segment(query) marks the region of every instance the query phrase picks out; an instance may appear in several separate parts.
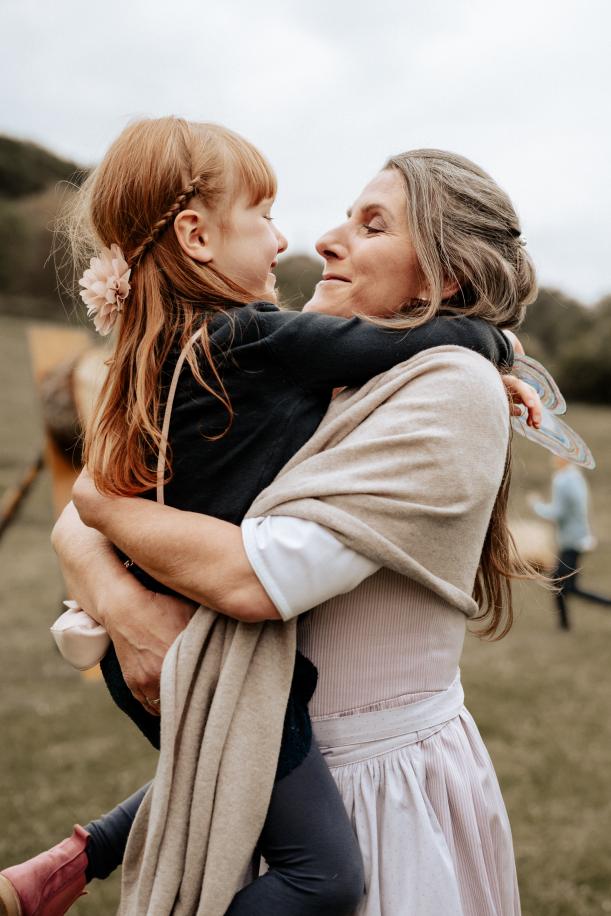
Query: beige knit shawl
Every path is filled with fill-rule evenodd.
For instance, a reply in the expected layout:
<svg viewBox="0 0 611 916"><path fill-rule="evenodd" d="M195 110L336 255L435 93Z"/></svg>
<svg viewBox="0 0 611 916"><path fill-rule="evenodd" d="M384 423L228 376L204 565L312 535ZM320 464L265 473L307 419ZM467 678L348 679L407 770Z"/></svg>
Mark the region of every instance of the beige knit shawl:
<svg viewBox="0 0 611 916"><path fill-rule="evenodd" d="M348 546L380 563L429 587L469 616L477 609L471 595L485 533L505 463L509 422L506 396L496 368L480 356L459 347L440 347L429 350L335 399L316 433L253 504L248 516L278 514L310 519L330 528ZM130 916L178 914L222 916L243 882L264 821L272 789L295 653L295 622L249 625L235 622L201 607L169 652L163 667L161 749L155 781L136 818L125 854L121 913Z"/></svg>

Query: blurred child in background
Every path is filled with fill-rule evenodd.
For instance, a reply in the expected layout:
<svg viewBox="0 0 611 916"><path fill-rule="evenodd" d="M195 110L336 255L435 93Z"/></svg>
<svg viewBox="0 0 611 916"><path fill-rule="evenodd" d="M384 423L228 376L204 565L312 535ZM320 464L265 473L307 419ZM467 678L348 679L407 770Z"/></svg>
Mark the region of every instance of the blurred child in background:
<svg viewBox="0 0 611 916"><path fill-rule="evenodd" d="M532 508L537 515L555 524L557 544L559 552L554 578L559 580L556 596L560 629L570 630L570 621L567 604L567 595L572 594L598 604L611 607L611 599L582 589L577 582L581 555L595 547L596 542L592 535L589 522L589 489L582 471L575 465L563 458L552 456L553 471L551 499L550 503L543 502L538 495L532 494L530 500Z"/></svg>

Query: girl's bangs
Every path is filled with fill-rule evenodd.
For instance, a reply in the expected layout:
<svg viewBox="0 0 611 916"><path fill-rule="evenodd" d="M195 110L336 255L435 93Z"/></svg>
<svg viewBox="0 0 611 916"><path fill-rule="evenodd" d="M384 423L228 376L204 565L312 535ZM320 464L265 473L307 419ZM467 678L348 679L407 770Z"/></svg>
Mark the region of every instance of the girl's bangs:
<svg viewBox="0 0 611 916"><path fill-rule="evenodd" d="M250 206L257 206L262 200L275 198L277 191L277 179L270 165L263 155L251 144L242 138L235 138L239 141L232 145L232 155L236 168L237 188L245 189L249 197Z"/></svg>

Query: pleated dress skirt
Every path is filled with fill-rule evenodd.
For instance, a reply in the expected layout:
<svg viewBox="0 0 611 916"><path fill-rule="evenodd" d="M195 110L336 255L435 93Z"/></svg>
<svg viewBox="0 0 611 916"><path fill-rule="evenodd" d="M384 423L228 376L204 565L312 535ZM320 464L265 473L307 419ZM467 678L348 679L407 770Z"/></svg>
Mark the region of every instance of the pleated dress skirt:
<svg viewBox="0 0 611 916"><path fill-rule="evenodd" d="M366 895L354 916L520 916L520 907L511 831L494 768L474 721L464 706L462 689L458 678L449 689L408 706L315 721L313 730L352 820L363 857L366 880Z"/></svg>

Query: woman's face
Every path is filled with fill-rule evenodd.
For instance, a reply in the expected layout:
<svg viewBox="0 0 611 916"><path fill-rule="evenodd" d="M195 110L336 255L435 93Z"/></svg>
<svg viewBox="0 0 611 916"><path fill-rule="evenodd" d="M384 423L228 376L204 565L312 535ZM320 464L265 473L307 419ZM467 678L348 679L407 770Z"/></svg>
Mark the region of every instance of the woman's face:
<svg viewBox="0 0 611 916"><path fill-rule="evenodd" d="M322 281L317 284L313 297L305 306L304 311L314 311L348 317L356 312L372 316L388 316L398 312L409 300L426 298L425 284L410 240L407 223L405 191L401 177L395 169L381 171L365 188L348 212L346 221L336 228L324 234L317 243L316 248L325 261Z"/></svg>

